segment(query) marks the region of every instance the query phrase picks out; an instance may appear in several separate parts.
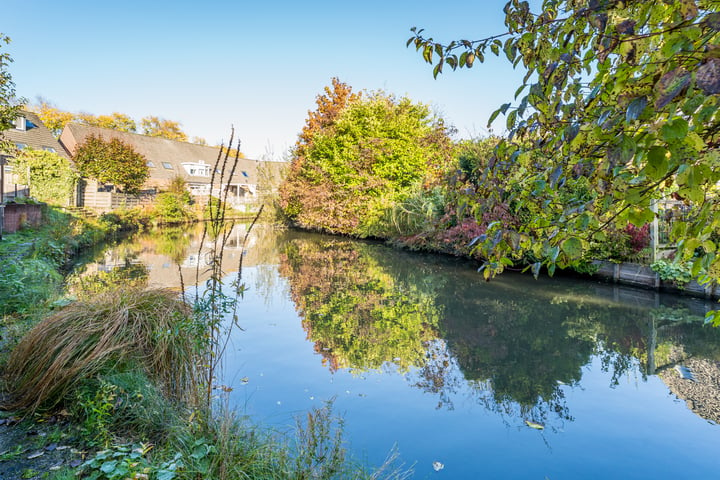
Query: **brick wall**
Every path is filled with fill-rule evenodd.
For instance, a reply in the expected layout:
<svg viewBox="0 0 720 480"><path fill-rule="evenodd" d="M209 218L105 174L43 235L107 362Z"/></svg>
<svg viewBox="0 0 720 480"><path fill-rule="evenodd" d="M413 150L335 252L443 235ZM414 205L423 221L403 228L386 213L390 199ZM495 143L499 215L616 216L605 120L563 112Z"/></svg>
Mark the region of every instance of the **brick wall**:
<svg viewBox="0 0 720 480"><path fill-rule="evenodd" d="M8 233L13 233L17 231L24 225L28 225L36 227L40 225L42 218L42 205L15 204L11 203L5 205L4 210L3 232Z"/></svg>

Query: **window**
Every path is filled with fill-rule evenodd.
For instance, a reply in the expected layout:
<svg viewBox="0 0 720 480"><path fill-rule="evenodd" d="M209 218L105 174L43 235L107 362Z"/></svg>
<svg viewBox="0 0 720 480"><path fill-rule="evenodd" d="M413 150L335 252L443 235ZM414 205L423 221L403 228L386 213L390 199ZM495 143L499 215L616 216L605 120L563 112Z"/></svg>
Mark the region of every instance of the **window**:
<svg viewBox="0 0 720 480"><path fill-rule="evenodd" d="M150 168L155 168L155 166L153 162L151 161L147 161L147 166Z"/></svg>
<svg viewBox="0 0 720 480"><path fill-rule="evenodd" d="M243 171L241 172L244 177L248 177L249 179L249 176L247 172L245 171Z"/></svg>
<svg viewBox="0 0 720 480"><path fill-rule="evenodd" d="M163 167L166 169L172 170L173 168L173 167L170 163L166 162L162 162Z"/></svg>
<svg viewBox="0 0 720 480"><path fill-rule="evenodd" d="M49 152L56 153L56 152L55 148L48 146L42 146L41 149Z"/></svg>
<svg viewBox="0 0 720 480"><path fill-rule="evenodd" d="M27 144L23 143L15 143L16 147L21 150L25 148L27 148Z"/></svg>

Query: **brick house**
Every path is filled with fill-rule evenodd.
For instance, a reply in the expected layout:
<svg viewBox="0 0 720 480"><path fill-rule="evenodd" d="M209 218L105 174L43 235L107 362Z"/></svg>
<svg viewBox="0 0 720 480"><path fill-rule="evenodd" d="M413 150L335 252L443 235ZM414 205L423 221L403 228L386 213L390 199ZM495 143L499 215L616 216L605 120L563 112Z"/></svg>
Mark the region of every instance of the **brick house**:
<svg viewBox="0 0 720 480"><path fill-rule="evenodd" d="M14 144L19 151L28 148L53 152L69 159L70 155L52 134L35 113L22 110L15 121L15 127L2 132L2 138ZM27 185L19 184L17 178L7 160L13 156L15 152L0 152L0 163L2 167L0 174L0 202L20 196L29 196L30 191Z"/></svg>
<svg viewBox="0 0 720 480"><path fill-rule="evenodd" d="M120 131L72 123L65 126L59 140L61 145L72 155L80 144L92 135L108 140L117 139L129 145L146 158L149 169L149 176L142 188L142 193L137 196L118 194L111 185L103 185L89 180L83 181L78 191L76 205L102 210L117 208L118 201L131 207L136 199L139 203L152 202L155 193L166 190L174 178L180 177L185 181L189 191L195 197L219 196L228 193L228 201L234 208L244 211L250 211L258 204L259 196L271 189L285 162L268 162L241 158L232 177L226 173L221 185L218 181L221 172L216 172L215 184L211 192L212 170L220 152L219 148Z"/></svg>

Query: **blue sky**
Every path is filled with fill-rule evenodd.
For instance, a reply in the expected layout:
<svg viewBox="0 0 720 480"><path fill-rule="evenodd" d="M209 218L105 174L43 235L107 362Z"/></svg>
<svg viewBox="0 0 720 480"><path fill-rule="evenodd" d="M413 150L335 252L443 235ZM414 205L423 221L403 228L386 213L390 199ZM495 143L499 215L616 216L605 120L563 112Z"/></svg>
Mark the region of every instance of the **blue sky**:
<svg viewBox="0 0 720 480"><path fill-rule="evenodd" d="M278 159L294 142L317 96L335 75L357 90L381 90L428 104L458 129L457 139L486 134L487 117L501 104L510 100L523 75L501 58L468 70L444 73L433 81L431 69L414 49L404 47L412 26L418 26L438 40L475 39L503 32L503 0L439 2L394 0L354 2L218 1L84 1L4 0L0 31L13 39L7 50L15 60L10 69L18 94L33 102L39 95L65 110L107 114L118 111L138 119L151 114L180 122L189 136L204 137L211 145L227 139L232 124L243 142L241 149L252 159L269 154Z"/></svg>

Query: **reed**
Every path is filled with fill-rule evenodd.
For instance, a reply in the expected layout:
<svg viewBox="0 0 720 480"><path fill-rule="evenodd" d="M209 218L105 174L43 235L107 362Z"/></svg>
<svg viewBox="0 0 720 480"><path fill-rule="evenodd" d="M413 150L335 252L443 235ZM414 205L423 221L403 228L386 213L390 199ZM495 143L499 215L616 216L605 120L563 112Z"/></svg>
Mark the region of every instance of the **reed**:
<svg viewBox="0 0 720 480"><path fill-rule="evenodd" d="M150 290L124 289L104 293L87 300L75 302L45 319L24 336L7 360L5 384L6 392L1 408L32 412L51 409L69 398L69 393L82 382L104 372L140 369L170 398L191 402L194 397L198 364L198 348L192 336L182 331L192 328L191 310L179 298L177 293L163 289Z"/></svg>

